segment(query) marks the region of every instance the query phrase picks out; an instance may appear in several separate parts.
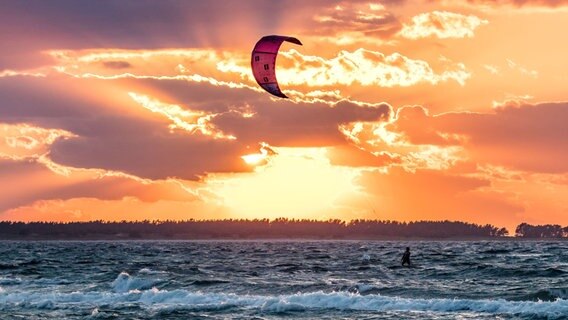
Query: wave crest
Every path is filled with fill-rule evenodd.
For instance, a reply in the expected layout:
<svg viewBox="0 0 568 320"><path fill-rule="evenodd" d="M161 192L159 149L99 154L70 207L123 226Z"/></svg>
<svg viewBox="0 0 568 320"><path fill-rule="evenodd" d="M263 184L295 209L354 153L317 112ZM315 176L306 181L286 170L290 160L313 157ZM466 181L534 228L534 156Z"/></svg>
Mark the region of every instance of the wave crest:
<svg viewBox="0 0 568 320"><path fill-rule="evenodd" d="M0 305L23 304L38 308L66 308L65 304L82 302L95 306L105 304L117 305L134 303L154 309L187 309L204 311L236 308L257 309L262 312L273 313L293 312L308 310L383 311L459 312L464 311L480 313L545 317L550 319L561 318L568 313L568 300L560 299L553 301L524 301L453 299L419 299L385 296L377 294L364 295L346 292L316 292L287 295L240 295L232 293L212 293L184 290L160 290L156 288L142 291L133 288L142 286L126 273L121 273L117 279L115 293L103 292L85 292L40 294L31 292L4 293L0 292Z"/></svg>
<svg viewBox="0 0 568 320"><path fill-rule="evenodd" d="M161 281L158 279L154 279L146 277L135 277L130 275L126 272L121 272L117 277L112 283L112 287L115 292L120 293L128 292L132 290L144 290L149 289ZM143 272L140 274L144 274L147 272Z"/></svg>

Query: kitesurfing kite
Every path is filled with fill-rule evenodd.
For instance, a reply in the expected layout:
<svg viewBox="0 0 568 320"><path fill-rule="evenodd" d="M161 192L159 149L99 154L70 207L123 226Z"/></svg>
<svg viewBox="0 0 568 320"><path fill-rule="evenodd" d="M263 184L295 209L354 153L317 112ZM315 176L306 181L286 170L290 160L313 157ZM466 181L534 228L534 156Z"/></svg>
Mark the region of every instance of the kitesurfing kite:
<svg viewBox="0 0 568 320"><path fill-rule="evenodd" d="M277 55L282 42L287 41L299 45L303 45L297 38L285 36L269 35L261 38L256 44L252 52L251 59L251 66L255 79L260 86L268 92L275 96L283 98L288 98L280 89L276 78L275 69L275 64Z"/></svg>

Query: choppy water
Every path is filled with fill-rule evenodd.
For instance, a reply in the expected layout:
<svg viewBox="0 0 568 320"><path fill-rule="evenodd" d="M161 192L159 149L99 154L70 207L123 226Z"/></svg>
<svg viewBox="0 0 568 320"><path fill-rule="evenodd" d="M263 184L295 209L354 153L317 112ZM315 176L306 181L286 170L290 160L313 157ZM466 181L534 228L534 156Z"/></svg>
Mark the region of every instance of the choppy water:
<svg viewBox="0 0 568 320"><path fill-rule="evenodd" d="M495 241L491 242L443 241L381 241L261 242L237 241L43 242L0 242L0 319L6 319L231 319L253 318L258 319L348 319L568 319L568 242L529 242ZM398 267L405 246L411 246L415 266L410 268Z"/></svg>

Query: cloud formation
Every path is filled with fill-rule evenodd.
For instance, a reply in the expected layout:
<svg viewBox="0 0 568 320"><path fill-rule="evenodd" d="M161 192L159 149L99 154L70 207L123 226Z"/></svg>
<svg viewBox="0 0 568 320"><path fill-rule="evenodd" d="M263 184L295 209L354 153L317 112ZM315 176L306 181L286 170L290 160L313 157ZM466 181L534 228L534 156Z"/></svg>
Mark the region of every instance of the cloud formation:
<svg viewBox="0 0 568 320"><path fill-rule="evenodd" d="M51 145L59 139L65 139L74 137L76 136L67 131L59 129L52 129L37 127L26 124L4 124L0 123L0 137L4 139L0 139L0 158L15 159L24 159L30 157L38 157L48 153Z"/></svg>
<svg viewBox="0 0 568 320"><path fill-rule="evenodd" d="M413 17L410 24L405 24L400 33L401 36L409 39L414 39L425 38L434 36L440 39L473 37L475 29L489 22L474 15L465 15L457 13L445 11L433 11L431 12L423 13Z"/></svg>
<svg viewBox="0 0 568 320"><path fill-rule="evenodd" d="M563 173L568 172L568 130L561 119L565 119L568 115L568 103L546 103L537 105L523 104L511 104L498 107L491 113L456 112L430 116L423 107L408 107L398 110L396 120L385 125L385 130L392 134L396 134L399 139L413 145L430 145L453 146L463 148L469 161L503 167L515 170L546 173Z"/></svg>
<svg viewBox="0 0 568 320"><path fill-rule="evenodd" d="M286 52L282 52L278 55L282 57L279 63L278 78L280 83L289 85L326 86L342 85L347 86L358 84L365 86L392 87L398 86L405 87L416 85L420 83L439 84L437 83L453 80L463 86L470 75L463 64L454 64L447 70L437 73L432 68L427 61L412 59L398 53L387 55L379 52L362 49L358 49L352 52L344 51L339 52L335 57L328 59L315 56L304 55L293 49ZM241 77L248 78L252 77L249 66L243 61L229 61L220 61L218 67L220 71L238 73Z"/></svg>
<svg viewBox="0 0 568 320"><path fill-rule="evenodd" d="M314 34L314 30L318 29L319 23L313 20L315 13L327 8L353 3L368 3L368 1L315 0L311 1L285 0L275 2L271 1L256 0L229 3L219 0L212 0L205 2L198 2L175 0L166 0L157 2L129 0L116 3L105 1L91 4L70 0L57 0L48 4L40 0L32 0L25 3L17 1L5 3L0 14L0 37L3 41L3 49L0 53L0 72L5 69L26 69L53 64L53 58L43 52L55 49L120 48L131 49L198 48L224 47L247 49L261 36L267 34L291 33L298 34ZM385 5L403 3L403 0L382 1ZM379 20L377 28L381 28Z"/></svg>
<svg viewBox="0 0 568 320"><path fill-rule="evenodd" d="M199 198L194 194L184 189L180 183L166 180L156 181L144 180L116 173L110 173L100 170L91 170L68 168L64 168L65 172L56 172L51 169L45 159L29 157L25 159L0 159L0 171L3 181L0 191L2 195L0 203L0 213L6 210L29 204L39 200L68 199L84 197L91 197L107 200L119 200L125 197L134 197L144 202L155 202L160 200L175 201L195 201ZM35 181L33 184L28 181Z"/></svg>
<svg viewBox="0 0 568 320"><path fill-rule="evenodd" d="M223 139L234 140L236 137L224 133L211 123L211 120L219 115L217 114L206 113L201 111L193 111L186 108L185 109L177 105L163 103L159 101L137 93L129 92L130 97L145 108L155 113L158 113L163 115L172 121L172 125L168 126L172 129L181 129L186 130L193 134L195 133L199 133L205 136L209 136L215 139Z"/></svg>
<svg viewBox="0 0 568 320"><path fill-rule="evenodd" d="M388 11L384 4L389 5L389 3L363 2L350 2L344 1L336 5L326 8L315 15L313 19L318 25L316 30L316 34L337 36L343 34L369 36L383 38L387 38L393 35L401 28L401 24L392 12Z"/></svg>
<svg viewBox="0 0 568 320"><path fill-rule="evenodd" d="M518 7L529 6L538 6L557 7L564 6L568 5L568 0L466 0L470 3L476 4L493 5L509 5Z"/></svg>
<svg viewBox="0 0 568 320"><path fill-rule="evenodd" d="M388 104L360 104L348 101L342 101L332 104L320 102L307 104L290 101L276 101L259 92L244 88L236 90L228 86L215 86L208 83L167 80L142 79L137 81L84 79L66 77L57 82L46 80L23 78L6 80L10 85L1 87L7 101L13 101L19 104L0 106L0 113L4 120L29 123L38 126L48 126L69 132L74 137L55 141L50 147L49 156L55 163L78 168L96 168L123 172L145 178L160 179L175 177L186 179L195 179L209 172L247 172L253 169L241 160L242 155L253 153L260 142L281 146L320 146L344 144L344 139L338 129L339 124L357 121L379 121L388 117L391 109ZM117 105L113 107L102 105L96 102L86 103L73 97L76 92L67 92L65 81L72 81L75 85L88 87L108 85L112 88L126 86ZM129 87L141 86L154 87L180 103L168 103L152 98L137 95L135 100L128 96ZM20 89L36 87L35 94L31 96ZM172 125L192 130L171 130ZM188 113L197 115L193 120L187 117ZM217 96L234 98L220 101ZM46 92L61 92L51 96ZM188 110L187 105L193 105L195 109ZM208 91L217 93L209 96Z"/></svg>
<svg viewBox="0 0 568 320"><path fill-rule="evenodd" d="M278 76L279 82L303 91L308 95L316 92L305 92L305 87L320 87L327 88L338 85L347 86L354 84L365 86L396 87L408 87L423 83L435 85L441 82L455 81L463 86L471 74L462 63L454 63L448 59L438 62L442 70L435 70L427 61L410 58L399 53L386 54L361 48L354 51L341 51L331 58L303 54L295 50L280 52L278 59ZM243 80L252 87L257 87L250 69L250 57L248 53L199 49L166 49L164 50L117 50L110 52L82 51L51 51L50 53L58 62L58 69L79 76L94 76L102 78L110 78L128 75L141 78L196 80L196 76L201 75L222 81L234 82L236 86L243 86L239 82ZM99 66L108 62L114 62L118 59L127 60L138 67L126 75L122 69L104 69Z"/></svg>

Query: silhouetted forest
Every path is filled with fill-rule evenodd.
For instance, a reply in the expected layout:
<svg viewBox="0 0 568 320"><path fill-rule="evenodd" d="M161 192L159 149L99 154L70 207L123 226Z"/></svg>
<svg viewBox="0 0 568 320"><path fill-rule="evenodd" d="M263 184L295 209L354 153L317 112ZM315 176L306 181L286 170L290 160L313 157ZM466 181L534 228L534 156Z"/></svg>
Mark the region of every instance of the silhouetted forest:
<svg viewBox="0 0 568 320"><path fill-rule="evenodd" d="M280 218L273 220L264 219L246 220L204 220L170 221L109 222L101 221L61 223L49 222L0 222L0 239L274 239L278 238L297 239L365 239L428 238L485 238L502 237L508 234L507 230L490 225L481 225L452 221L426 221L406 222L371 220L354 220L347 222L340 220L301 220Z"/></svg>
<svg viewBox="0 0 568 320"><path fill-rule="evenodd" d="M523 224L518 225L515 231L515 236L519 237L528 238L568 238L568 226L563 228L559 225L549 225L551 224L543 225L532 225L525 223L521 223Z"/></svg>

